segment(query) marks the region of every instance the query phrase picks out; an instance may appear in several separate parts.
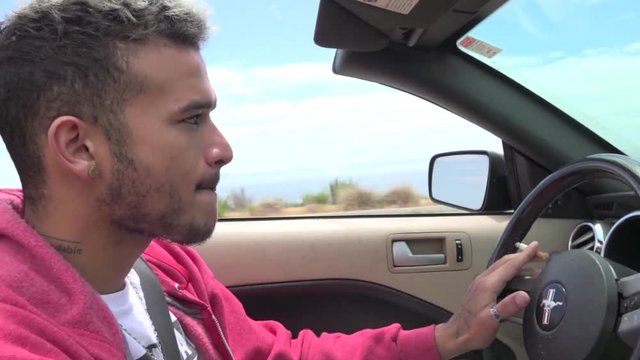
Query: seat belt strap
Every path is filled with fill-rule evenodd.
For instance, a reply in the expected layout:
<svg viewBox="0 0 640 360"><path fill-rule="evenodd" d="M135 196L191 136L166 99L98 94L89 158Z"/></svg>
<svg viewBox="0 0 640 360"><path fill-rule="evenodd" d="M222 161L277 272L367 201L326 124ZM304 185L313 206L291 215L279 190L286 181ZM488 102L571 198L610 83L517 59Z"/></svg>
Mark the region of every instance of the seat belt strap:
<svg viewBox="0 0 640 360"><path fill-rule="evenodd" d="M147 306L147 310L158 335L164 359L166 360L181 359L174 330L173 324L171 320L169 310L165 296L159 281L145 260L140 257L133 266L141 281L141 286Z"/></svg>
<svg viewBox="0 0 640 360"><path fill-rule="evenodd" d="M127 342L126 338L126 336L124 340L125 342L126 356L126 360L136 360L133 357L133 356ZM122 331L123 335L124 335L124 330L123 333Z"/></svg>

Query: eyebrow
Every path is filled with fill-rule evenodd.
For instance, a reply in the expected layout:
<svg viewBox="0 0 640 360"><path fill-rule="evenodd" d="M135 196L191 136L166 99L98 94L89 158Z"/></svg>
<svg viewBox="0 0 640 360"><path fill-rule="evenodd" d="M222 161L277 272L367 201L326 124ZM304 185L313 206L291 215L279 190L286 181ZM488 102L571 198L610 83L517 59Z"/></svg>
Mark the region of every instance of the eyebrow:
<svg viewBox="0 0 640 360"><path fill-rule="evenodd" d="M178 108L178 113L182 114L185 113L191 113L201 111L205 111L212 112L216 107L216 100L195 100L184 105Z"/></svg>

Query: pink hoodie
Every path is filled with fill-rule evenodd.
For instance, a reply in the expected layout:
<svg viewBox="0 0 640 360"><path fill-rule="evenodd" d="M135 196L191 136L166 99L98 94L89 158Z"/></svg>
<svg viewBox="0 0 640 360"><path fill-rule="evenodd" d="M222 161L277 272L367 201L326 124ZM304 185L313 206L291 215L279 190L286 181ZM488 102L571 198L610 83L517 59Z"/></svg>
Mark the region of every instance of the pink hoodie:
<svg viewBox="0 0 640 360"><path fill-rule="evenodd" d="M125 359L124 342L118 324L95 290L44 240L23 220L23 203L21 190L0 190L0 359ZM301 332L296 339L292 339L292 334L279 323L272 321L254 321L246 315L241 304L214 276L195 250L162 241L153 241L143 255L151 265L167 294L183 306L199 312L199 317L187 316L178 308L170 307L203 359L214 359L217 353L227 360L282 359L407 359L439 359L434 336L434 326L413 330L402 330L398 324L374 330L364 330L351 335L322 333L319 337L307 330Z"/></svg>

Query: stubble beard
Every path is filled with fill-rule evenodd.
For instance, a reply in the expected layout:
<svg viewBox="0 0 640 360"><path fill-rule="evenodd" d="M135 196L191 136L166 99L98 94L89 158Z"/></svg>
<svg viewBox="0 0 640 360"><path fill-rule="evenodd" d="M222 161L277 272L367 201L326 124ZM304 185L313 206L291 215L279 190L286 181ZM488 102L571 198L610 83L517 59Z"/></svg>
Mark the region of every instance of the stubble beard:
<svg viewBox="0 0 640 360"><path fill-rule="evenodd" d="M184 220L185 214L184 201L177 191L178 187L153 174L149 169L145 169L126 153L126 149L119 149L114 156L114 165L111 180L104 194L100 197L99 202L108 214L110 223L119 230L132 235L149 239L160 239L185 245L195 245L204 242L212 235L216 221L198 223L194 221Z"/></svg>

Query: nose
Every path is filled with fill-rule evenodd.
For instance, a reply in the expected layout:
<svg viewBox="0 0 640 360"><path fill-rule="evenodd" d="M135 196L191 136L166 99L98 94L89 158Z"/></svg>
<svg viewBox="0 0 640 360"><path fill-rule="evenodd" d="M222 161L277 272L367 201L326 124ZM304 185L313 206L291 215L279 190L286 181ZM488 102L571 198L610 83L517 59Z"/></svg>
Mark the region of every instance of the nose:
<svg viewBox="0 0 640 360"><path fill-rule="evenodd" d="M233 158L233 151L230 145L224 136L214 124L213 126L213 134L212 139L207 148L205 156L205 160L207 164L211 167L215 167L219 168L231 162Z"/></svg>

